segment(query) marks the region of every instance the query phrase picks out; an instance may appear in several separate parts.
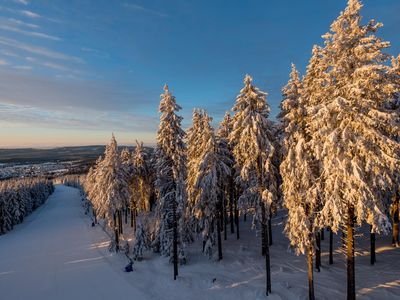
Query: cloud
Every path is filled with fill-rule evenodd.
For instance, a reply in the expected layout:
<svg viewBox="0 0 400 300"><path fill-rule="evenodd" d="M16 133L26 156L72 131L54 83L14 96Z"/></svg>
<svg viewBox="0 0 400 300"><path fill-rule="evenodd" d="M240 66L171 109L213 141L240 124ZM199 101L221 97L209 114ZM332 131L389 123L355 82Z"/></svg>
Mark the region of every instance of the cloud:
<svg viewBox="0 0 400 300"><path fill-rule="evenodd" d="M32 57L31 58L30 56L25 58L26 61L37 64L38 65L50 68L55 70L67 72L78 73L82 73L79 71L66 66L52 62L39 60L39 59Z"/></svg>
<svg viewBox="0 0 400 300"><path fill-rule="evenodd" d="M6 56L17 58L20 58L21 56L15 53L5 50L0 50L0 53Z"/></svg>
<svg viewBox="0 0 400 300"><path fill-rule="evenodd" d="M101 82L95 82L81 79L77 80L73 78L67 78L68 72L63 74L63 78L53 79L41 77L34 74L25 74L5 69L5 70L0 69L0 99L7 99L7 103L18 105L27 105L45 109L57 109L61 110L82 108L80 109L96 109L100 111L127 111L131 110L142 111L149 108L156 113L158 99L157 95L136 92L132 85L127 86L119 83Z"/></svg>
<svg viewBox="0 0 400 300"><path fill-rule="evenodd" d="M31 28L36 29L40 28L40 26L36 24L25 22L18 19L13 18L9 18L4 20L8 21L6 22L8 23L17 24L15 25L25 26Z"/></svg>
<svg viewBox="0 0 400 300"><path fill-rule="evenodd" d="M8 63L6 60L0 59L0 66L4 66L9 64Z"/></svg>
<svg viewBox="0 0 400 300"><path fill-rule="evenodd" d="M83 63L82 59L77 57L71 56L45 48L23 43L16 40L0 37L0 44L2 44L10 47L28 52L39 55L54 59L56 59L70 61L78 63Z"/></svg>
<svg viewBox="0 0 400 300"><path fill-rule="evenodd" d="M51 126L51 128L64 129L97 130L104 130L126 132L136 131L143 132L156 132L158 123L157 117L137 115L131 113L110 111L108 112L102 112L90 109L69 111L64 111L49 109L43 109L27 105L19 105L4 103L0 103L0 118L1 122L6 122L13 125L21 124L36 127L46 127Z"/></svg>
<svg viewBox="0 0 400 300"><path fill-rule="evenodd" d="M60 41L61 39L61 38L54 36L49 35L39 32L31 31L27 31L20 29L17 27L16 27L5 25L0 24L0 30L2 30L9 31L26 35L34 37L37 37L52 40L56 41Z"/></svg>
<svg viewBox="0 0 400 300"><path fill-rule="evenodd" d="M29 1L27 0L14 0L14 2L25 5L28 5L29 3Z"/></svg>
<svg viewBox="0 0 400 300"><path fill-rule="evenodd" d="M31 11L27 10L21 10L20 13L25 16L31 18L36 19L41 17L40 15Z"/></svg>
<svg viewBox="0 0 400 300"><path fill-rule="evenodd" d="M168 14L155 10L151 9L135 4L128 3L124 3L123 6L130 9L138 11L141 11L155 15L159 17L168 17Z"/></svg>
<svg viewBox="0 0 400 300"><path fill-rule="evenodd" d="M18 66L14 66L14 69L21 70L32 70L33 68L32 66L24 65L20 65Z"/></svg>

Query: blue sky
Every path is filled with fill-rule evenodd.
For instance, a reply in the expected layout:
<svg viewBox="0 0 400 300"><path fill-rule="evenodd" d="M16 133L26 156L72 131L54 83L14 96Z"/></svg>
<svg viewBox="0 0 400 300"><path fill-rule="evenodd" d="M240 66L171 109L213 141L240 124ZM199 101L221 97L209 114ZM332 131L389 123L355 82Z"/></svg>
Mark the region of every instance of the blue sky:
<svg viewBox="0 0 400 300"><path fill-rule="evenodd" d="M347 5L345 0L318 1L314 0L225 1L211 0L196 1L186 0L156 1L100 0L0 0L0 147L44 147L62 145L105 144L114 131L120 144L132 144L135 139L141 139L147 144L154 144L158 123L158 103L163 84L168 83L179 104L183 107L184 126L189 127L192 109L197 106L207 109L217 124L226 111L232 107L246 73L252 74L256 85L269 94L268 99L272 109L271 118L277 114L283 85L287 82L291 62L295 63L303 74L313 45L322 43L321 35L328 31L331 23ZM385 24L378 35L392 43L389 53L393 55L400 53L399 29L400 25L400 0L365 0L362 13L365 22L372 18Z"/></svg>

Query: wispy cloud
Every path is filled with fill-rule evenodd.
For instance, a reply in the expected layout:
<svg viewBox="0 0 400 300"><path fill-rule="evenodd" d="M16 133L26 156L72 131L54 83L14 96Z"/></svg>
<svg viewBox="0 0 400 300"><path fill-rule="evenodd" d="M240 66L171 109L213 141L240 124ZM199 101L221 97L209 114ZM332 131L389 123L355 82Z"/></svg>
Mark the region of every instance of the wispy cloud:
<svg viewBox="0 0 400 300"><path fill-rule="evenodd" d="M53 69L60 71L76 73L82 73L79 71L66 66L56 63L47 61L43 61L33 57L25 57L26 61L39 65Z"/></svg>
<svg viewBox="0 0 400 300"><path fill-rule="evenodd" d="M123 6L130 9L138 11L140 11L155 15L159 17L168 17L169 15L165 13L152 9L147 8L137 4L128 3L124 3Z"/></svg>
<svg viewBox="0 0 400 300"><path fill-rule="evenodd" d="M9 57L20 58L21 56L13 52L12 52L5 50L0 50L0 53L4 55Z"/></svg>
<svg viewBox="0 0 400 300"><path fill-rule="evenodd" d="M15 2L20 4L27 5L29 4L29 1L27 0L12 0Z"/></svg>
<svg viewBox="0 0 400 300"><path fill-rule="evenodd" d="M11 23L16 25L30 27L28 28L36 29L40 28L40 26L36 24L25 22L18 19L12 18L7 18L9 19L4 19L8 22L6 23Z"/></svg>
<svg viewBox="0 0 400 300"><path fill-rule="evenodd" d="M21 10L21 12L20 10L21 14L27 17L35 19L42 17L38 14L28 10Z"/></svg>
<svg viewBox="0 0 400 300"><path fill-rule="evenodd" d="M52 40L56 41L60 41L61 39L61 38L43 33L34 31L28 31L20 29L21 28L5 25L0 24L0 30L8 31L22 34L34 37L37 37Z"/></svg>
<svg viewBox="0 0 400 300"><path fill-rule="evenodd" d="M89 109L69 111L62 111L51 109L44 109L28 105L18 105L6 103L8 100L0 99L0 121L15 124L23 124L33 126L47 126L51 125L52 128L69 129L100 130L115 130L123 132L139 131L142 132L156 132L157 126L157 117L150 116L136 115L131 113L110 111L108 112L103 112Z"/></svg>
<svg viewBox="0 0 400 300"><path fill-rule="evenodd" d="M9 64L8 63L6 60L0 58L0 66L4 66Z"/></svg>
<svg viewBox="0 0 400 300"><path fill-rule="evenodd" d="M107 111L111 110L126 111L130 109L143 110L151 107L156 114L156 110L158 99L157 94L153 95L142 91L140 93L134 91L132 85L127 86L119 83L99 82L95 82L88 80L66 80L69 78L55 79L57 78L50 79L46 77L40 77L34 74L24 74L20 72L14 72L0 69L0 99L9 99L8 103L18 105L29 105L42 108L63 110L71 108L81 109L88 108L95 108L98 110ZM29 61L28 66L34 63ZM20 65L28 65L26 63ZM67 76L68 72L64 75Z"/></svg>
<svg viewBox="0 0 400 300"><path fill-rule="evenodd" d="M33 68L32 66L26 65L17 65L19 66L14 66L14 69L21 70L32 70Z"/></svg>
<svg viewBox="0 0 400 300"><path fill-rule="evenodd" d="M0 44L17 49L25 51L31 53L54 59L70 61L78 63L83 63L84 61L80 58L73 56L67 55L63 53L57 52L49 49L28 44L13 39L3 38L5 37L0 37Z"/></svg>

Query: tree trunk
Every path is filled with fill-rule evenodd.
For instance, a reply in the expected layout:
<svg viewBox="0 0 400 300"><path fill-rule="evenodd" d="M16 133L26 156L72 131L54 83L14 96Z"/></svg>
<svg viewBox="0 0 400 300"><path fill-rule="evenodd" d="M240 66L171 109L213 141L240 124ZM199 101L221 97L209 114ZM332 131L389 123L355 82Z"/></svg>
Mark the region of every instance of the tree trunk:
<svg viewBox="0 0 400 300"><path fill-rule="evenodd" d="M347 300L356 300L355 287L355 269L354 246L354 207L350 206L348 209L347 222L346 226L347 228Z"/></svg>
<svg viewBox="0 0 400 300"><path fill-rule="evenodd" d="M269 293L271 293L271 281L270 260L269 246L268 235L268 223L266 219L266 214L265 205L262 201L261 203L262 217L262 231L264 238L262 241L263 247L264 250L265 248L265 256L266 276L266 295L268 296Z"/></svg>
<svg viewBox="0 0 400 300"><path fill-rule="evenodd" d="M175 281L178 275L178 259L177 242L178 244L177 238L178 240L177 233L177 228L176 209L176 203L174 198L173 203L173 255L174 275L174 279Z"/></svg>
<svg viewBox="0 0 400 300"><path fill-rule="evenodd" d="M269 246L272 246L273 243L272 238L272 215L270 212L268 222L268 234Z"/></svg>
<svg viewBox="0 0 400 300"><path fill-rule="evenodd" d="M313 250L310 246L307 252L307 256L308 274L309 294L309 300L315 300L314 289L313 270Z"/></svg>
<svg viewBox="0 0 400 300"><path fill-rule="evenodd" d="M223 203L224 209L223 207L223 212L224 218L223 216L224 224L223 222L224 228L224 240L227 240L227 224L228 222L227 217L228 219L227 212L227 204L225 191L223 191Z"/></svg>
<svg viewBox="0 0 400 300"><path fill-rule="evenodd" d="M119 229L119 232L122 236L123 232L123 225L122 214L122 210L119 210L118 213Z"/></svg>
<svg viewBox="0 0 400 300"><path fill-rule="evenodd" d="M373 266L376 261L375 242L375 233L372 232L372 224L370 227L370 262Z"/></svg>
<svg viewBox="0 0 400 300"><path fill-rule="evenodd" d="M393 209L392 207L393 211L392 219L393 223L392 240L392 244L394 247L398 247L400 245L399 240L399 198L397 194L397 192L394 196L393 205L392 203Z"/></svg>
<svg viewBox="0 0 400 300"><path fill-rule="evenodd" d="M236 231L236 236L238 240L240 238L239 229L239 213L237 205L237 200L235 199L234 205L235 215Z"/></svg>
<svg viewBox="0 0 400 300"><path fill-rule="evenodd" d="M134 232L136 232L137 226L137 218L136 209L134 209L133 214L133 224Z"/></svg>
<svg viewBox="0 0 400 300"><path fill-rule="evenodd" d="M219 218L217 218L217 234L218 250L218 259L221 260L222 260L222 249L221 232L221 219Z"/></svg>
<svg viewBox="0 0 400 300"><path fill-rule="evenodd" d="M247 220L247 212L244 212L243 217L244 222L248 221Z"/></svg>
<svg viewBox="0 0 400 300"><path fill-rule="evenodd" d="M133 229L134 225L134 220L133 211L134 210L130 209L130 225Z"/></svg>
<svg viewBox="0 0 400 300"><path fill-rule="evenodd" d="M316 257L316 268L318 272L320 272L321 260L321 242L320 233L318 230L316 233L316 247L315 251Z"/></svg>
<svg viewBox="0 0 400 300"><path fill-rule="evenodd" d="M117 253L119 250L119 233L117 221L117 216L116 211L113 215L113 221L114 231L115 245L115 249Z"/></svg>
<svg viewBox="0 0 400 300"><path fill-rule="evenodd" d="M321 241L324 240L324 235L325 231L323 227L320 232Z"/></svg>
<svg viewBox="0 0 400 300"><path fill-rule="evenodd" d="M266 224L265 226L266 221L266 217L265 212L264 205L262 202L261 206L262 212L261 210L262 216L262 221L261 240L261 248L262 256L265 256L266 254L266 246L265 248L266 242Z"/></svg>
<svg viewBox="0 0 400 300"><path fill-rule="evenodd" d="M267 288L266 295L267 295L272 292L271 289L271 277L270 260L269 243L268 238L268 234L265 234L266 240L265 238L266 255L265 253L266 271ZM268 229L269 228L266 228L266 232ZM266 226L268 227L267 224Z"/></svg>
<svg viewBox="0 0 400 300"><path fill-rule="evenodd" d="M115 227L115 233L114 231L115 237L115 247L117 253L119 250L119 235L117 227Z"/></svg>
<svg viewBox="0 0 400 300"><path fill-rule="evenodd" d="M333 233L331 228L329 228L329 264L333 264Z"/></svg>
<svg viewBox="0 0 400 300"><path fill-rule="evenodd" d="M229 194L229 200L230 208L229 206L230 212L230 218L231 234L235 233L234 232L234 189L233 180L231 177L230 181Z"/></svg>
<svg viewBox="0 0 400 300"><path fill-rule="evenodd" d="M124 211L125 215L125 224L129 223L128 222L128 209L126 206Z"/></svg>

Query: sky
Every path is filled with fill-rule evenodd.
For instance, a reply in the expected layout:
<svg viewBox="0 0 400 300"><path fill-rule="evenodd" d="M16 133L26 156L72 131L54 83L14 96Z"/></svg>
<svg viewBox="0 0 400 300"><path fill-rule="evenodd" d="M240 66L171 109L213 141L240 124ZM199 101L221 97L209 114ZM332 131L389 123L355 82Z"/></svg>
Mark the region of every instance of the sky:
<svg viewBox="0 0 400 300"><path fill-rule="evenodd" d="M190 126L192 110L197 107L206 109L213 118L215 127L226 111L230 110L243 84L244 74L250 74L254 79L254 84L269 94L267 100L271 107L271 119L277 115L281 98L281 89L287 82L292 62L303 75L314 44L322 45L322 35L328 31L331 23L346 6L346 0L253 0L247 1L195 0L134 0L0 0L0 148L107 144L113 131L120 144L133 144L136 138L148 145L154 145L159 121L158 105L163 86L166 82L182 108L183 127ZM366 23L371 17L384 24L378 35L393 44L386 52L397 56L400 52L400 0L364 0L363 16Z"/></svg>

